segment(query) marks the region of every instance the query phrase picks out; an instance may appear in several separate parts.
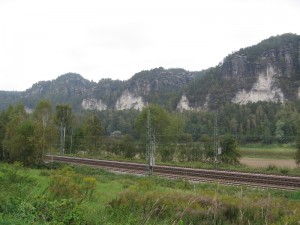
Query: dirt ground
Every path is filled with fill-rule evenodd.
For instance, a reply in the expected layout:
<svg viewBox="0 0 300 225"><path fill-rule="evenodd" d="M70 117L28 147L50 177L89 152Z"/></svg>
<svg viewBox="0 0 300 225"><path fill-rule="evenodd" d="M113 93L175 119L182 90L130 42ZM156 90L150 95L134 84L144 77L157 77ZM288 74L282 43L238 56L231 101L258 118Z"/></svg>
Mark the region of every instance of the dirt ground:
<svg viewBox="0 0 300 225"><path fill-rule="evenodd" d="M259 158L250 158L243 157L240 161L241 163L252 167L267 167L270 165L274 165L280 167L294 168L297 167L295 160L291 159L277 159Z"/></svg>

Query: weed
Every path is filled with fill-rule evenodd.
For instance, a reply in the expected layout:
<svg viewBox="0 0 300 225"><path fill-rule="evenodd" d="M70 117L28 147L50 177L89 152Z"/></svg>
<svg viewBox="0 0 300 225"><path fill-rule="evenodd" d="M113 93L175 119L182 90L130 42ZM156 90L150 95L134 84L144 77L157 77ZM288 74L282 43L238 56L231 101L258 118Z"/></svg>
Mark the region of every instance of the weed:
<svg viewBox="0 0 300 225"><path fill-rule="evenodd" d="M285 167L281 168L280 169L280 173L284 174L285 175L289 173L290 171L290 169Z"/></svg>

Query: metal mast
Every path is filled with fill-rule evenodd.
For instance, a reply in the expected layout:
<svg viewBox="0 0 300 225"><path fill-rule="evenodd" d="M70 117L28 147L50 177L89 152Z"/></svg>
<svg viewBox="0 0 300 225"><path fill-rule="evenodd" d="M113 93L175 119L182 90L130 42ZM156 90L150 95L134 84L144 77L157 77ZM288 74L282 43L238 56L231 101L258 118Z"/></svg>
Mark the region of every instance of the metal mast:
<svg viewBox="0 0 300 225"><path fill-rule="evenodd" d="M214 167L216 168L217 159L218 153L218 134L217 119L217 112L215 113L214 124Z"/></svg>
<svg viewBox="0 0 300 225"><path fill-rule="evenodd" d="M147 129L146 146L146 155L148 163L148 174L149 176L152 175L153 171L153 167L155 164L154 151L155 153L155 137L152 131L151 124L151 114L149 109L147 112Z"/></svg>

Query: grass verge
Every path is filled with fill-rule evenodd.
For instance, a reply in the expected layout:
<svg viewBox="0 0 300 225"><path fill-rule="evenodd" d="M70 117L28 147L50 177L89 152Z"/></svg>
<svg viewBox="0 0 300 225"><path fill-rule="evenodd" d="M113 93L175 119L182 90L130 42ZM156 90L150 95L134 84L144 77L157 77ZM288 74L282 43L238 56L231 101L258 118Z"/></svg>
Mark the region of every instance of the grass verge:
<svg viewBox="0 0 300 225"><path fill-rule="evenodd" d="M203 183L202 184L190 183L184 180L169 180L156 177L140 177L125 175L117 175L98 169L82 166L73 166L57 164L51 169L32 169L24 168L19 165L0 164L0 224L105 224L213 224L270 224L296 224L300 219L300 191L284 191L220 185ZM53 188L58 187L62 178L65 187L64 192L59 192L59 198L52 192ZM94 180L96 185L83 186Z"/></svg>

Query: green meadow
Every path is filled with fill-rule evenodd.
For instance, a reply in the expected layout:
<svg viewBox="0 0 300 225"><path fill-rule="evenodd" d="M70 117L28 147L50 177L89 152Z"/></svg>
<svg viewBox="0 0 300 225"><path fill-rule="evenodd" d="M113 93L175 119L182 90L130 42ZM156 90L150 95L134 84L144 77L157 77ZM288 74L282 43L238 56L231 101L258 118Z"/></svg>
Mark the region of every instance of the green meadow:
<svg viewBox="0 0 300 225"><path fill-rule="evenodd" d="M25 168L19 164L0 164L0 224L23 224L115 224L297 224L300 220L300 190L296 191L273 190L253 188L240 186L227 186L218 184L190 183L184 180L172 180L162 179L155 176L149 177L115 174L98 169L83 166L73 167L55 163L40 169L33 169Z"/></svg>
<svg viewBox="0 0 300 225"><path fill-rule="evenodd" d="M266 145L262 144L249 144L245 145L242 145L240 148L242 157L261 158L284 159L295 159L296 147L290 144L280 144L282 145L276 144L270 144Z"/></svg>

